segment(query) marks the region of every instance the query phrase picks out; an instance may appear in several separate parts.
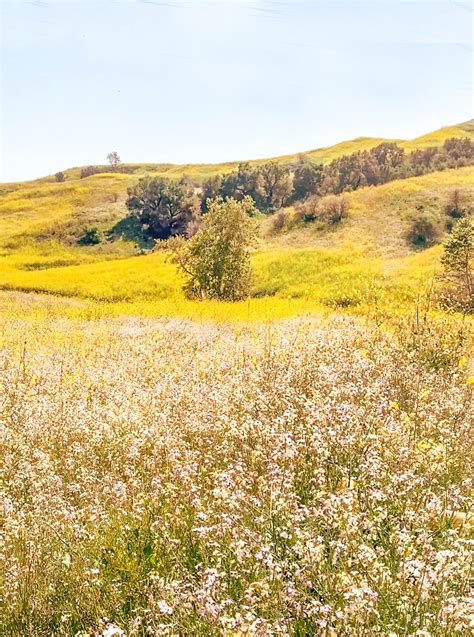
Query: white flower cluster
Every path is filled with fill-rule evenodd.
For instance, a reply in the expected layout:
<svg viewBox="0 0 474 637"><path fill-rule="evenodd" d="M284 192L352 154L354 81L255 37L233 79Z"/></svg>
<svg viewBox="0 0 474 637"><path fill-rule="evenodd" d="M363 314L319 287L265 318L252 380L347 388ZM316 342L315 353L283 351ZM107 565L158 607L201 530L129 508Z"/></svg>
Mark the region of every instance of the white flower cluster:
<svg viewBox="0 0 474 637"><path fill-rule="evenodd" d="M0 337L0 633L11 635L82 635L110 637L124 635L373 635L468 636L473 628L472 565L472 470L473 462L471 392L456 344L434 327L425 333L392 334L345 319L326 324L297 320L262 326L203 325L185 321L130 319L88 322L53 319L27 327L19 320L3 325Z"/></svg>

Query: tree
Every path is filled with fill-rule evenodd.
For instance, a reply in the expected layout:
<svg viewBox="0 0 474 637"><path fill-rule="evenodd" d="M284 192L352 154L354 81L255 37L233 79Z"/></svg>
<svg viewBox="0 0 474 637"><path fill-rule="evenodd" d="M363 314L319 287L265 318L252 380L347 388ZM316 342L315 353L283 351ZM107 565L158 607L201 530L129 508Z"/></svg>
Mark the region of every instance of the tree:
<svg viewBox="0 0 474 637"><path fill-rule="evenodd" d="M288 201L293 191L293 184L294 176L287 166L276 162L267 162L259 167L258 172L259 181L258 182L258 188L262 197L264 205L267 211L272 211L282 208Z"/></svg>
<svg viewBox="0 0 474 637"><path fill-rule="evenodd" d="M116 170L116 169L121 162L120 156L119 155L116 151L112 151L107 155L107 159L112 168L112 170Z"/></svg>
<svg viewBox="0 0 474 637"><path fill-rule="evenodd" d="M399 170L401 169L405 162L405 156L404 149L392 142L384 142L370 151L370 155L374 157L380 169L380 178L382 182L386 182L395 178Z"/></svg>
<svg viewBox="0 0 474 637"><path fill-rule="evenodd" d="M252 199L247 196L240 202L232 198L227 200L219 199L210 200L208 212L203 219L202 227L193 238L186 242L182 239L169 243L174 253L174 259L187 279L183 289L189 298L211 298L229 301L245 298L249 293L251 282L250 254L249 249L256 236L256 225L250 217L255 214L255 205Z"/></svg>
<svg viewBox="0 0 474 637"><path fill-rule="evenodd" d="M222 186L223 179L220 175L211 176L207 181L205 181L202 188L201 203L201 211L205 214L208 210L208 200L218 197Z"/></svg>
<svg viewBox="0 0 474 637"><path fill-rule="evenodd" d="M128 189L128 199L126 204L131 213L135 215L144 227L147 234L156 239L165 239L177 235L186 235L189 228L199 215L198 207L199 203L192 187L188 184L158 177L146 177L141 179L135 187Z"/></svg>
<svg viewBox="0 0 474 637"><path fill-rule="evenodd" d="M55 180L60 183L65 181L66 177L64 173L65 172L60 171L55 174Z"/></svg>
<svg viewBox="0 0 474 637"><path fill-rule="evenodd" d="M322 179L323 173L323 164L315 164L307 160L302 155L294 169L294 190L292 196L292 200L296 201L304 199L308 196L318 194Z"/></svg>
<svg viewBox="0 0 474 637"><path fill-rule="evenodd" d="M243 200L246 196L251 196L259 206L258 180L259 176L257 169L252 168L250 164L247 162L239 164L238 169L222 177L222 182L218 193L225 199L233 198L239 201Z"/></svg>
<svg viewBox="0 0 474 637"><path fill-rule="evenodd" d="M456 222L451 233L444 242L444 252L441 259L444 269L444 278L447 283L446 290L446 298L450 304L456 306L465 311L474 312L474 286L472 264L474 257L474 225L471 217L463 217Z"/></svg>

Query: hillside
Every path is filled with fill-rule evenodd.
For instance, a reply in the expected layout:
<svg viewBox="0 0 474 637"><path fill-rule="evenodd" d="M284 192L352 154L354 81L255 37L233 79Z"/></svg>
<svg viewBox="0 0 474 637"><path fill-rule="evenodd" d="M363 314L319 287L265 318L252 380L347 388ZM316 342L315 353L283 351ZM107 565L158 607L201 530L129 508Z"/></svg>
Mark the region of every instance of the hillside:
<svg viewBox="0 0 474 637"><path fill-rule="evenodd" d="M240 164L236 161L219 164L195 164L183 165L161 164L124 164L134 169L133 174L103 173L80 179L81 168L74 168L64 171L67 177L65 183L56 183L54 176L44 177L34 181L5 184L0 184L0 246L16 247L28 239L57 239L62 242L71 243L86 225L97 225L104 229L111 229L123 216L127 188L145 174L160 176L177 177L188 175L200 181L211 175L230 172ZM449 137L469 137L474 140L474 119L459 125L442 128L436 131L409 141L389 140L378 138L363 137L337 144L333 146L275 158L256 160L249 162L256 165L272 160L284 162L295 160L302 155L314 162L327 163L337 158L357 151L370 149L385 141L396 141L408 151L443 143Z"/></svg>
<svg viewBox="0 0 474 637"><path fill-rule="evenodd" d="M80 300L84 303L107 303L107 312L130 311L149 314L226 317L228 310L218 304L197 305L184 299L178 274L164 252L147 253L149 247L134 236L126 219L125 199L127 190L143 173L203 176L232 169L237 163L213 165L176 166L139 164L133 174L103 173L79 179L80 168L71 169L65 182L57 184L51 176L33 182L0 185L0 287L5 290L51 293ZM374 298L382 298L387 308L398 307L415 298L421 286L428 285L438 267L439 247L435 246L423 251L416 250L407 240L407 230L415 217L427 213L443 234L446 224L443 209L454 188L462 188L465 197L474 201L474 167L463 167L390 182L383 185L361 188L346 195L350 208L349 218L333 228L315 223L300 223L274 232L271 218L262 217L260 243L253 257L255 280L251 302L254 316L285 316L323 308L345 307L359 312L370 306ZM304 154L318 161L328 161L358 149L369 148L380 143L380 139L360 138L328 148L311 151ZM474 136L472 121L456 127L448 127L402 144L411 149L437 144L452 136ZM97 246L79 246L78 241L87 226L96 226L106 238ZM238 304L232 307L232 316L248 316L250 305ZM297 155L277 158L286 162Z"/></svg>

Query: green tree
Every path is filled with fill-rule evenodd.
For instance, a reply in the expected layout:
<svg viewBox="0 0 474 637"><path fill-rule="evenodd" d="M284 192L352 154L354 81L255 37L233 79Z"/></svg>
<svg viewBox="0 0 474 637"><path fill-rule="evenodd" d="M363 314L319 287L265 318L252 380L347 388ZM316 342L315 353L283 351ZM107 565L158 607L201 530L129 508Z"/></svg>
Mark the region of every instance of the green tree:
<svg viewBox="0 0 474 637"><path fill-rule="evenodd" d="M218 199L211 200L201 228L193 238L186 242L178 239L170 243L174 255L174 259L187 279L183 289L189 298L212 298L229 301L239 300L248 296L251 284L250 249L256 235L256 226L251 218L255 213L255 205L251 197L247 196L241 202L231 198L226 200Z"/></svg>
<svg viewBox="0 0 474 637"><path fill-rule="evenodd" d="M222 187L223 178L218 175L214 175L205 181L202 187L201 204L201 211L205 214L208 210L208 200L211 200L219 196L221 187Z"/></svg>
<svg viewBox="0 0 474 637"><path fill-rule="evenodd" d="M190 226L194 224L199 215L199 202L191 185L182 181L180 182L158 177L147 177L140 179L137 185L132 188L128 189L128 198L126 204L131 213L136 216L144 228L145 232L152 238L163 239L178 235L186 235Z"/></svg>
<svg viewBox="0 0 474 637"><path fill-rule="evenodd" d="M323 165L314 164L302 156L299 160L294 169L294 190L292 196L292 200L295 201L302 200L308 196L317 194L322 180L323 172Z"/></svg>
<svg viewBox="0 0 474 637"><path fill-rule="evenodd" d="M237 170L223 176L220 188L219 193L224 199L233 198L240 202L245 196L252 196L258 207L259 203L258 183L259 175L258 170L253 168L247 161L239 165Z"/></svg>
<svg viewBox="0 0 474 637"><path fill-rule="evenodd" d="M293 191L293 186L294 176L287 166L276 162L268 162L259 167L258 172L258 189L260 193L267 211L273 211L282 208L288 201Z"/></svg>
<svg viewBox="0 0 474 637"><path fill-rule="evenodd" d="M472 264L474 257L474 225L471 217L463 217L454 224L452 232L446 239L444 243L444 252L441 259L444 269L444 278L447 283L445 290L445 297L451 305L468 312L474 311L474 286Z"/></svg>

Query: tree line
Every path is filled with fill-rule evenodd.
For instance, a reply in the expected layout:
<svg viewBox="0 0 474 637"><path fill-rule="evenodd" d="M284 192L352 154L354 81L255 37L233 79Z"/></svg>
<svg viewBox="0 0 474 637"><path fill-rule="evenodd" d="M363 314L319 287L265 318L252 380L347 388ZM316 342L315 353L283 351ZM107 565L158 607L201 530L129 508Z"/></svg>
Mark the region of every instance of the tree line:
<svg viewBox="0 0 474 637"><path fill-rule="evenodd" d="M382 184L397 179L402 179L435 171L469 165L474 162L474 143L468 138L450 138L442 146L422 149L407 153L397 143L385 142L369 150L359 151L336 159L326 165L314 163L301 155L297 161L286 163L271 161L256 165L242 163L231 173L212 176L201 185L186 176L177 181L162 177L144 177L133 187L128 190L127 207L142 225L146 234L156 239L165 239L176 235L191 236L199 226L202 216L208 213L210 202L217 199L241 201L250 196L258 212L272 214L288 205L312 200L312 207L315 199L328 195L336 195L365 186ZM342 215L336 215L339 221Z"/></svg>

